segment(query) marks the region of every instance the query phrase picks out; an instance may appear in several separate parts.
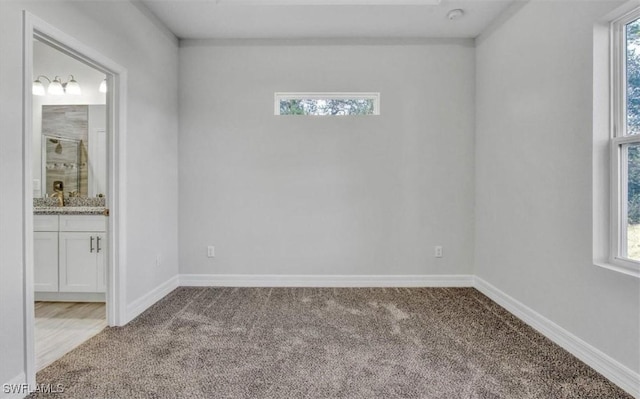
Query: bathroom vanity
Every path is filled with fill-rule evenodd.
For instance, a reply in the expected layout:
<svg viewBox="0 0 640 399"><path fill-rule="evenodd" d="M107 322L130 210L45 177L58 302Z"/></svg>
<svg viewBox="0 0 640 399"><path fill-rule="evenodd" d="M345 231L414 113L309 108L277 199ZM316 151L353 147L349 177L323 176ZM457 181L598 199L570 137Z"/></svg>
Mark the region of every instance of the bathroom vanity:
<svg viewBox="0 0 640 399"><path fill-rule="evenodd" d="M108 211L106 207L107 169L106 109L104 105L88 104L44 104L35 108L36 127L41 129L34 129L34 280L35 300L40 301L72 301L76 302L105 301L108 245Z"/></svg>
<svg viewBox="0 0 640 399"><path fill-rule="evenodd" d="M47 207L34 210L34 277L36 300L91 301L104 301L106 285L107 221L105 208L93 207Z"/></svg>

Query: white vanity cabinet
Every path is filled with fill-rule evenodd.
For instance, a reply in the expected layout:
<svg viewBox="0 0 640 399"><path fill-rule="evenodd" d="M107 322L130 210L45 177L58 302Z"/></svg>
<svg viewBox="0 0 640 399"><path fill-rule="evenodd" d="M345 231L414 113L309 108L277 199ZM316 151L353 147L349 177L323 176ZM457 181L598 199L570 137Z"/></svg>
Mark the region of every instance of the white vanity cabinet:
<svg viewBox="0 0 640 399"><path fill-rule="evenodd" d="M98 215L35 215L34 220L35 233L34 279L36 283L35 292L86 293L104 293L106 276L105 257L107 245L106 224L106 217ZM45 223L46 218L58 218L57 232L36 231L44 225L56 225L52 221Z"/></svg>

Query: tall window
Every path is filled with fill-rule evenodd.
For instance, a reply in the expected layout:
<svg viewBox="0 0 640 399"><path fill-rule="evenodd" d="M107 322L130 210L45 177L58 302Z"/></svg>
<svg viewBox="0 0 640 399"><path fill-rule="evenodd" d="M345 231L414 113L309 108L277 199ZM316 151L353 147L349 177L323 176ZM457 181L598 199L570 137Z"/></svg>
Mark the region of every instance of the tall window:
<svg viewBox="0 0 640 399"><path fill-rule="evenodd" d="M612 166L612 227L611 248L612 261L620 265L636 270L640 270L640 10L636 10L612 23L613 50L612 54L613 108L611 148Z"/></svg>

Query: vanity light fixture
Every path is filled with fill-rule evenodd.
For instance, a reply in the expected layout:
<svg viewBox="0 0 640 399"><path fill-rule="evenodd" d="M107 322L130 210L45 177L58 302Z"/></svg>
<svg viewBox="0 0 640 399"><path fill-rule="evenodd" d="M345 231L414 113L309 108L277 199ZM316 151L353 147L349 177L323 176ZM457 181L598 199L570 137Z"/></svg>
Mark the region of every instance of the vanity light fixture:
<svg viewBox="0 0 640 399"><path fill-rule="evenodd" d="M107 91L107 82L106 77L100 84L99 88L99 92L104 93L108 92Z"/></svg>
<svg viewBox="0 0 640 399"><path fill-rule="evenodd" d="M80 86L73 75L69 75L69 81L62 83L60 76L55 76L53 81L44 75L39 75L33 83L32 86L32 95L43 96L45 95L45 89L43 84L39 78L45 78L49 83L46 93L53 95L65 95L63 94L78 95L82 94Z"/></svg>

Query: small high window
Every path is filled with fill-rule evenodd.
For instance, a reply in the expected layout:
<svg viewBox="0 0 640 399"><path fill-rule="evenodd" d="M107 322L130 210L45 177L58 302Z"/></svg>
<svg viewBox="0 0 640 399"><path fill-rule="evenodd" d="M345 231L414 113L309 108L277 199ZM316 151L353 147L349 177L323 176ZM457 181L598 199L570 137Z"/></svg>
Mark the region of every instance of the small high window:
<svg viewBox="0 0 640 399"><path fill-rule="evenodd" d="M275 93L275 115L297 115L330 116L365 115L380 115L380 93Z"/></svg>

